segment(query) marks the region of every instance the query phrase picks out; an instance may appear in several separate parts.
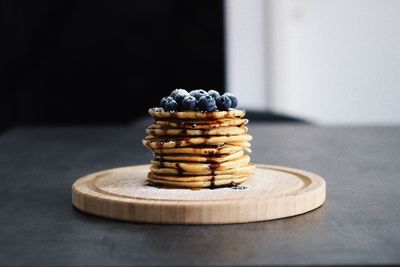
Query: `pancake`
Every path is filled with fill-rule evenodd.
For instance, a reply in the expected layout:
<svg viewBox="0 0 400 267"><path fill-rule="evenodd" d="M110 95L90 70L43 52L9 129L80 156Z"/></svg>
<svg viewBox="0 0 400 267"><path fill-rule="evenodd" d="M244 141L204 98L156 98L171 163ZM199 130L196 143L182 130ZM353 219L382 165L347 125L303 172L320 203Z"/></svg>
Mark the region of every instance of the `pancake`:
<svg viewBox="0 0 400 267"><path fill-rule="evenodd" d="M198 163L196 162L162 161L155 159L151 160L152 165L156 167L167 168L171 168L180 170L185 171L190 171L194 172L199 171L208 171L211 169L216 171L235 168L239 167L248 166L250 159L249 155L245 155L233 160L220 163Z"/></svg>
<svg viewBox="0 0 400 267"><path fill-rule="evenodd" d="M243 150L240 150L235 153L223 155L214 155L210 156L196 155L186 155L182 154L174 155L167 155L155 154L155 159L158 160L169 161L190 162L199 162L216 163L220 163L232 160L239 158L244 154Z"/></svg>
<svg viewBox="0 0 400 267"><path fill-rule="evenodd" d="M236 126L242 126L248 123L248 119L238 118L223 118L225 119L213 120L206 120L208 121L200 120L165 120L155 119L155 127L165 127L185 129L208 129L221 127Z"/></svg>
<svg viewBox="0 0 400 267"><path fill-rule="evenodd" d="M243 148L247 147L251 147L251 143L247 142L230 142L226 144L233 146L238 146Z"/></svg>
<svg viewBox="0 0 400 267"><path fill-rule="evenodd" d="M166 148L181 147L197 145L221 145L227 143L247 142L252 140L252 136L248 134L239 134L241 135L227 136L191 137L178 137L174 136L163 138L157 137L153 135L148 135L142 142L144 146L151 148Z"/></svg>
<svg viewBox="0 0 400 267"><path fill-rule="evenodd" d="M233 142L231 143L227 143L227 145L240 147L245 151L248 153L250 153L253 151L249 148L251 147L251 143L247 142Z"/></svg>
<svg viewBox="0 0 400 267"><path fill-rule="evenodd" d="M153 153L158 154L168 154L166 155L173 154L184 154L205 155L218 155L229 154L237 152L243 149L241 146L226 145L222 145L220 146L216 146L190 147L168 148L154 148L152 149Z"/></svg>
<svg viewBox="0 0 400 267"><path fill-rule="evenodd" d="M186 111L180 112L182 111L173 112L165 111L161 108L151 108L148 112L152 117L157 118L163 119L167 118L178 119L202 119L207 120L227 118L240 118L245 116L245 110L231 109L227 111L206 112Z"/></svg>
<svg viewBox="0 0 400 267"><path fill-rule="evenodd" d="M149 175L150 177L155 179L168 181L183 182L193 182L208 181L215 180L213 181L225 180L229 180L241 178L246 176L247 175L239 174L230 174L200 175L189 176L173 175L161 175L150 172Z"/></svg>
<svg viewBox="0 0 400 267"><path fill-rule="evenodd" d="M233 179L218 180L214 181L213 180L205 181L190 182L178 181L171 181L163 180L155 178L151 175L147 176L151 184L163 186L175 187L180 188L210 188L226 186L231 185L236 185L241 183L247 179L247 176L240 177Z"/></svg>
<svg viewBox="0 0 400 267"><path fill-rule="evenodd" d="M168 135L175 136L200 136L204 135L221 136L226 136L243 134L247 132L247 127L243 126L238 127L236 126L232 126L222 127L207 129L183 129L175 128L159 127L155 124L151 124L146 130L146 133L150 135L157 136L164 136Z"/></svg>
<svg viewBox="0 0 400 267"><path fill-rule="evenodd" d="M252 150L250 148L246 147L242 149L244 150L244 151L248 153L252 153Z"/></svg>
<svg viewBox="0 0 400 267"><path fill-rule="evenodd" d="M253 164L249 164L249 165L241 167L234 168L221 170L214 170L194 171L182 171L177 169L171 168L161 168L153 166L152 165L150 169L153 174L169 175L188 175L186 176L193 175L211 175L213 172L215 175L226 174L242 174L249 175L255 172L255 165Z"/></svg>

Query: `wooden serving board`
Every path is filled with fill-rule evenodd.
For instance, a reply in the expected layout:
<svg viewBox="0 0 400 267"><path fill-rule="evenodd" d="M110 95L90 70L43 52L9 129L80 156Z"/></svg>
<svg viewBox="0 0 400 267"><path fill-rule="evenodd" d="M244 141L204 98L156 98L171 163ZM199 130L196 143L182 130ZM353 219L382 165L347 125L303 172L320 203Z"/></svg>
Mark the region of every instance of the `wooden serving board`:
<svg viewBox="0 0 400 267"><path fill-rule="evenodd" d="M183 189L167 189L148 186L146 181L149 165L139 165L100 171L80 178L72 185L72 204L78 209L84 212L104 217L136 222L176 224L219 224L253 222L287 217L304 213L321 206L325 202L326 189L324 179L317 175L306 171L277 166L263 165L257 165L256 173L238 188L203 189L199 190Z"/></svg>

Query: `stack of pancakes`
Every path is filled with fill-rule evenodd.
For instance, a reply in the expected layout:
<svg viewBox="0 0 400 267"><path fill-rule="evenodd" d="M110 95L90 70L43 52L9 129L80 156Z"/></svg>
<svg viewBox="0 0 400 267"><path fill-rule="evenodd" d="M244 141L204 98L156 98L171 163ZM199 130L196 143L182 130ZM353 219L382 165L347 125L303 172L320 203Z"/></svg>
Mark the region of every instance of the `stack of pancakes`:
<svg viewBox="0 0 400 267"><path fill-rule="evenodd" d="M182 112L166 112L161 108L153 108L148 111L155 120L146 130L147 135L143 142L145 146L151 149L154 155L148 179L151 184L172 187L197 188L211 188L225 186L236 185L246 180L255 171L255 166L250 163L250 157L244 152L251 152L249 142L252 138L247 132L247 120L243 118L245 114L243 110L231 109L227 111L205 112L186 111Z"/></svg>

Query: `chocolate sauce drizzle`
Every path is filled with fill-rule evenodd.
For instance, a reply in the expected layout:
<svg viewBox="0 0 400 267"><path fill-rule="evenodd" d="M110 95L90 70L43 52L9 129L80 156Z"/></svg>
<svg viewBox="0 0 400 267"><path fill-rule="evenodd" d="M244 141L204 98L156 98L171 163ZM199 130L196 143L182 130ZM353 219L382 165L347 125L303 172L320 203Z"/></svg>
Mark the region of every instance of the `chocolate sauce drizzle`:
<svg viewBox="0 0 400 267"><path fill-rule="evenodd" d="M205 113L207 121L203 123L195 123L188 121L175 121L177 118L163 118L162 120L170 121L176 124L178 128L182 128L184 130L181 134L186 134L186 136L179 135L177 136L166 136L167 131L162 127L157 129L161 130L162 136L157 136L156 140L146 140L145 144L150 147L151 145L159 149L158 157L160 169L161 168L165 167L165 163L164 154L162 148L164 148L164 144L172 141L175 143L175 147L180 147L184 141L194 148L215 148L220 146L218 145L205 145L210 140L210 136L203 136L209 130L199 129L201 135L195 136L205 138L203 144L193 144L187 136L187 131L187 129L192 129L199 125L203 126L212 125L210 128L219 127L223 122L223 120L217 120L215 114L211 113ZM245 187L233 182L227 185L216 185L216 170L220 168L220 163L216 162L213 158L222 156L218 152L210 150L207 153L206 157L210 157L208 161L207 161L211 175L211 177L209 189L214 189L224 187L229 187L235 190L242 190L247 188ZM164 189L177 189L173 186L167 186L148 181L148 185ZM177 175L183 176L183 170L179 162L175 162L175 168L177 171ZM156 135L156 129L149 129L149 133L152 135ZM190 188L193 190L200 190L203 188ZM158 112L163 110L161 109L153 109ZM247 123L246 119L243 124L239 125L239 127ZM156 117L155 122L158 120ZM230 136L228 133L226 136Z"/></svg>
<svg viewBox="0 0 400 267"><path fill-rule="evenodd" d="M209 168L211 172L211 178L210 185L210 189L215 189L216 185L215 184L215 170L219 168L220 164L218 163L210 163L209 166Z"/></svg>

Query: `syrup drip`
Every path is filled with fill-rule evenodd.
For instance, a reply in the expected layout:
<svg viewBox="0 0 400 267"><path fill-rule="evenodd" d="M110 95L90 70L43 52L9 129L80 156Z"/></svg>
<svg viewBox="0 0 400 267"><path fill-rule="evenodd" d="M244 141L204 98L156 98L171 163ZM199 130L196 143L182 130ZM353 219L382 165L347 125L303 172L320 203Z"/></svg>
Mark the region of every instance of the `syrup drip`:
<svg viewBox="0 0 400 267"><path fill-rule="evenodd" d="M217 114L205 112L205 118L204 122L196 122L184 119L180 120L177 115L171 112L169 117L161 119L160 120L170 121L172 126L182 129L182 135L171 136L167 136L168 127L162 127L157 129L149 129L149 133L155 136L157 131L162 135L152 140L146 140L146 146L152 146L159 149L158 155L159 159L160 168L165 167L165 162L163 150L165 143L171 142L175 143L174 147L180 147L184 141L186 146L197 148L218 148L220 145L207 145L211 137L203 135L208 133L209 129L219 127L224 123L224 120L217 119ZM209 189L214 189L224 187L229 187L235 190L244 190L246 187L233 182L226 185L216 185L216 170L220 167L220 163L216 162L213 158L222 156L218 150L208 150L205 157L209 157L208 161L211 177ZM195 137L201 137L205 140L200 144L198 143L194 144L187 138L188 134L188 129L193 129L200 126L199 131L200 135ZM176 186L161 185L150 181L147 184L162 189L177 189ZM178 176L183 176L184 172L179 162L175 162L175 168ZM232 116L232 112L227 111L224 115L225 118ZM155 108L154 111L159 112L163 112L163 109L159 108ZM189 188L192 190L198 190L205 189L207 188ZM247 119L241 125L235 125L239 127L246 124L247 124ZM155 123L160 119L155 118ZM229 132L226 136L230 136Z"/></svg>
<svg viewBox="0 0 400 267"><path fill-rule="evenodd" d="M216 187L215 182L215 170L218 169L220 164L218 163L211 163L210 165L209 163L209 168L211 172L211 176L212 176L211 178L210 189L214 189Z"/></svg>

